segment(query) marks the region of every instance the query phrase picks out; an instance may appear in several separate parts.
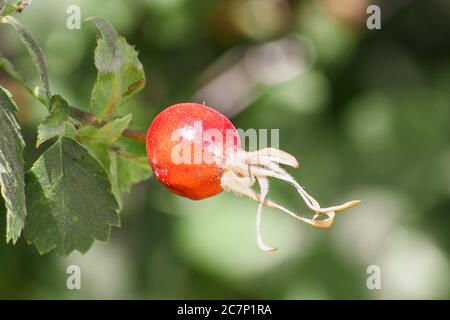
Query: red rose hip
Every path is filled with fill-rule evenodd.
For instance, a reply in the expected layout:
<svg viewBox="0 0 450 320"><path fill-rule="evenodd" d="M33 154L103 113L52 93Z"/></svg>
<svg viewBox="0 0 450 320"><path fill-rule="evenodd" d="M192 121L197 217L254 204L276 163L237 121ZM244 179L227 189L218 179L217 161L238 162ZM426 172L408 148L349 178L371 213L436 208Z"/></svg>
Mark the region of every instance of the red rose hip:
<svg viewBox="0 0 450 320"><path fill-rule="evenodd" d="M221 184L221 178L223 170L219 163L224 161L225 153L240 149L239 136L230 120L215 110L206 106L194 103L182 103L171 106L159 113L153 121L148 131L146 141L147 152L151 166L158 180L175 193L188 198L197 200L213 196L223 191ZM211 132L218 133L212 137ZM204 136L209 133L209 137Z"/></svg>
<svg viewBox="0 0 450 320"><path fill-rule="evenodd" d="M265 245L260 234L260 227L262 207L264 205L278 209L314 227L327 228L331 226L334 220L335 212L347 209L361 202L357 200L350 201L340 205L324 208L298 184L296 180L279 165L285 165L297 168L298 163L295 157L283 151L273 148L265 148L252 152L247 152L241 149L239 136L235 128L229 119L215 110L204 105L193 103L181 103L169 107L156 116L148 130L146 138L146 149L151 166L157 179L174 193L191 199L198 200L213 196L223 191L228 191L251 198L259 203L257 210L256 223L256 239L260 248L265 251L274 251L276 248ZM267 198L269 187L268 178L275 178L286 181L295 188L305 203L315 213L311 219L300 216ZM259 192L255 191L254 186L257 182L259 186ZM325 219L319 219L325 215Z"/></svg>

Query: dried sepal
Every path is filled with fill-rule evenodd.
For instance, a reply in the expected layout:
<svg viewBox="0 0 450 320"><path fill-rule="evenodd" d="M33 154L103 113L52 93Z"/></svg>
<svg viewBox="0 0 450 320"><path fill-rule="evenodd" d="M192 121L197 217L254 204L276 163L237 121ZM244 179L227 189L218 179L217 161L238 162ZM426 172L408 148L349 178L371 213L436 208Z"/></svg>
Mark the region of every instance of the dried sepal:
<svg viewBox="0 0 450 320"><path fill-rule="evenodd" d="M286 165L296 168L298 167L298 162L296 158L288 153L274 148L265 148L260 150L251 152L246 152L241 150L227 157L221 182L223 189L234 193L238 195L245 196L259 202L256 218L256 237L258 246L264 251L275 251L276 248L265 244L262 239L261 230L261 226L262 207L263 205L283 211L296 219L316 228L328 228L332 226L336 212L348 209L358 204L360 200L353 200L340 205L322 208L317 200L307 193L301 185L288 173L280 167L280 163ZM286 208L274 202L267 198L269 187L268 178L276 178L287 182L295 188L305 203L314 213L313 218L308 218L298 215ZM257 180L259 187L259 193L252 188ZM326 219L318 219L325 215Z"/></svg>

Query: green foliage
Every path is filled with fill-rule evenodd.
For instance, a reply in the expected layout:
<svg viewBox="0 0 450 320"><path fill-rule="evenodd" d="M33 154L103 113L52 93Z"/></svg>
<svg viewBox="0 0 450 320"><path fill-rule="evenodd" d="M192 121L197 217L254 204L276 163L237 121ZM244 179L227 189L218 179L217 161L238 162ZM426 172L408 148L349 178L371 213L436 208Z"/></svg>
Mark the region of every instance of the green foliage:
<svg viewBox="0 0 450 320"><path fill-rule="evenodd" d="M124 130L128 127L132 119L132 115L131 114L124 117L110 122L106 124L100 128L96 128L92 126L87 126L81 129L77 132L77 136L80 141L84 141L87 143L91 142L104 144L109 145L113 145L118 139L122 134Z"/></svg>
<svg viewBox="0 0 450 320"><path fill-rule="evenodd" d="M60 96L53 96L51 100L50 107L50 113L47 117L38 127L38 136L36 146L38 149L41 144L50 139L54 137L58 137L63 136L66 132L66 128L69 124L67 122L69 118L69 107L66 101Z"/></svg>
<svg viewBox="0 0 450 320"><path fill-rule="evenodd" d="M10 98L9 93L0 86L0 182L1 192L6 204L7 212L7 222L6 241L15 243L18 239L24 226L26 213L24 185L23 150L25 145L21 134L21 130L15 115L16 111L16 107Z"/></svg>
<svg viewBox="0 0 450 320"><path fill-rule="evenodd" d="M72 139L63 137L41 155L26 176L26 184L27 206L29 212L24 232L28 243L34 243L41 254L45 253L55 248L61 255L67 255L75 249L83 253L89 249L95 239L106 241L109 237L111 226L120 226L120 220L117 212L118 206L111 191L111 185L105 172L95 159L80 145Z"/></svg>
<svg viewBox="0 0 450 320"><path fill-rule="evenodd" d="M0 54L0 67L13 78L17 81L32 95L39 101L44 105L48 105L49 102L47 97L43 94L41 89L37 86L38 87L33 87L28 80L17 67L13 64L6 58Z"/></svg>
<svg viewBox="0 0 450 320"><path fill-rule="evenodd" d="M364 21L358 27L354 13L363 20L367 17L364 6L346 6L344 15L341 1L267 1L226 0L208 1L164 0L140 1L34 0L27 12L14 15L44 43L53 94L60 94L73 106L89 111L89 93L98 73L92 64L95 32L84 25L80 31L65 29L66 7L79 3L82 15L93 13L107 17L130 44L135 44L152 84L134 97L112 120L133 112L132 128L143 129L163 107L194 97L203 102L197 91L219 79L222 84L205 102L209 105L226 109L241 78L235 72L240 53L245 55L245 68L253 80L258 80L261 72L254 73L255 62L261 61L247 50L270 44L263 75L269 77L279 75L278 60L302 64L312 52L318 60L295 79L275 85L258 86L232 121L239 128L280 128L280 147L299 157L300 169L289 171L326 205L347 198L360 197L365 201L356 210L340 215L333 229L323 231L306 228L273 210L268 210L262 220L266 240L283 249L273 255L257 251L253 232L255 203L225 193L202 201L192 201L173 195L154 180L132 188L131 194L123 194L122 229L113 230L111 243L93 246L85 255L74 253L64 260L53 251L43 256L20 239L15 247L0 242L0 298L5 299L320 299L450 299L450 293L450 92L449 1L409 1L409 5L399 6L399 1L377 1L382 10L382 30L367 30ZM35 149L36 125L44 112L2 69L0 83L12 91L21 110L18 117L26 143L26 169L53 141L49 141ZM11 43L12 27L0 24L0 51L26 75L30 83L39 84L31 61L25 61L25 52ZM296 194L281 183L271 185L272 198L294 209L302 209ZM142 143L121 136L114 145L130 156L146 155ZM82 271L82 290L66 290L68 264L78 264ZM381 266L382 290L368 290L366 267L373 264ZM299 52L290 45L285 57L271 41L286 37L307 41ZM6 209L0 196L0 240L4 239ZM69 118L74 125L86 128L86 123ZM282 27L275 37L272 26ZM319 10L307 10L312 5Z"/></svg>
<svg viewBox="0 0 450 320"><path fill-rule="evenodd" d="M140 146L142 145L137 146L138 143L124 138L119 138L117 145L127 156L116 154L115 156L117 163L117 183L119 188L124 191L129 191L132 185L143 181L150 178L151 174L145 149Z"/></svg>
<svg viewBox="0 0 450 320"><path fill-rule="evenodd" d="M104 119L108 117L132 95L142 89L145 83L145 77L143 67L138 58L137 53L132 46L129 45L124 38L119 37L117 33L108 21L102 18L96 17L85 20L96 26L100 31L102 37L98 39L97 47L95 51L95 64L98 71L97 80L92 91L91 98L91 109L98 119Z"/></svg>
<svg viewBox="0 0 450 320"><path fill-rule="evenodd" d="M120 191L128 191L133 184L140 182L150 177L149 167L147 158L141 144L139 149L144 153L140 153L133 150L132 143L129 139L120 139L123 132L128 126L131 120L131 115L128 116L115 120L107 124L100 128L96 128L92 126L87 126L77 131L76 137L78 141L84 144L99 161L107 172L112 183L114 194L121 205Z"/></svg>
<svg viewBox="0 0 450 320"><path fill-rule="evenodd" d="M43 52L41 48L37 42L28 30L15 18L11 16L5 17L6 22L12 25L17 31L22 41L26 47L36 66L38 71L42 86L44 88L46 97L50 100L51 95L48 77L48 73L46 64Z"/></svg>
<svg viewBox="0 0 450 320"><path fill-rule="evenodd" d="M0 66L48 109L49 114L38 126L36 149L51 139L57 139L37 160L24 178L23 155L24 145L15 115L15 106L6 91L0 89L0 129L1 133L0 148L1 187L7 210L7 241L16 242L23 228L27 243L34 243L41 255L53 249L65 256L76 250L85 253L96 239L106 241L109 237L112 226L120 226L119 212L121 191L128 191L132 185L150 177L150 169L146 158L144 145L140 143L137 151L130 139L122 138L132 119L131 114L118 119L116 112L118 107L126 102L128 98L141 89L145 83L144 70L133 47L120 37L110 23L103 18L93 17L86 20L98 28L102 36L95 51L95 64L98 70L98 77L91 94L91 115L72 106L62 97L51 93L46 62L41 48L28 30L15 18L8 15L18 10L20 4L14 4L14 10L0 0L0 10L6 15L2 21L11 24L17 31L38 71L40 82L39 86L33 86L12 62L0 55Z"/></svg>

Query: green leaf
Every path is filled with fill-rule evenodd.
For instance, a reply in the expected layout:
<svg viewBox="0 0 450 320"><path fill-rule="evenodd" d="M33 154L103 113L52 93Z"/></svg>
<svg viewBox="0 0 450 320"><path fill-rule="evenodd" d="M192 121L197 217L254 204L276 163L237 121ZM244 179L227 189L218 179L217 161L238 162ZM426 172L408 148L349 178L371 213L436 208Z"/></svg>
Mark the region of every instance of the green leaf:
<svg viewBox="0 0 450 320"><path fill-rule="evenodd" d="M129 192L130 188L135 184L146 180L151 177L152 171L149 164L145 149L142 144L123 137L118 140L117 145L127 156L116 155L117 159L117 180L118 188L123 191Z"/></svg>
<svg viewBox="0 0 450 320"><path fill-rule="evenodd" d="M111 190L111 185L105 172L99 163L90 155L86 149L70 138L63 137L43 153L26 176L26 190L28 214L24 231L25 237L29 243L34 243L41 255L55 248L60 254L65 256L76 250L85 253L91 246L95 238L105 242L109 237L112 226L120 226L120 220L118 214L118 205Z"/></svg>
<svg viewBox="0 0 450 320"><path fill-rule="evenodd" d="M46 106L49 106L49 101L43 92L42 88L35 86L31 85L24 75L6 58L0 54L0 68L4 69L6 73L7 73L22 85L30 94L38 99L42 103Z"/></svg>
<svg viewBox="0 0 450 320"><path fill-rule="evenodd" d="M87 126L80 129L77 133L77 139L82 142L88 141L110 145L114 144L117 140L122 134L125 129L127 129L132 119L132 115L131 114L124 117L110 122L106 124L100 128L96 128L92 126Z"/></svg>
<svg viewBox="0 0 450 320"><path fill-rule="evenodd" d="M151 172L143 145L139 143L134 144L130 139L126 139L121 136L123 132L128 126L131 120L131 114L120 119L117 119L100 128L96 128L92 126L86 126L77 131L76 137L79 142L86 146L91 153L102 165L107 172L113 187L113 192L118 202L121 203L120 196L121 191L129 191L132 185L147 179L151 176Z"/></svg>
<svg viewBox="0 0 450 320"><path fill-rule="evenodd" d="M24 184L23 151L25 144L23 140L18 122L15 115L17 108L10 98L10 94L0 86L0 182L1 192L6 204L7 214L7 221L6 240L15 243L18 239L24 226L26 212Z"/></svg>
<svg viewBox="0 0 450 320"><path fill-rule="evenodd" d="M94 158L100 163L107 174L110 182L112 186L112 191L119 205L120 210L122 205L120 194L120 190L118 187L116 176L115 156L110 146L106 144L93 141L84 141L83 144L89 151Z"/></svg>
<svg viewBox="0 0 450 320"><path fill-rule="evenodd" d="M97 145L93 151L100 160L108 172L112 186L113 192L120 206L122 205L120 194L123 192L129 192L131 187L135 184L148 179L151 175L151 171L147 157L135 157L127 155L124 153L119 153L109 148L107 148L103 145Z"/></svg>
<svg viewBox="0 0 450 320"><path fill-rule="evenodd" d="M129 192L131 187L135 184L146 180L151 177L151 171L147 157L143 157L133 158L120 156L116 155L117 167L117 184L118 188L122 191Z"/></svg>
<svg viewBox="0 0 450 320"><path fill-rule="evenodd" d="M52 97L50 105L50 113L47 117L38 127L38 136L36 146L38 149L40 145L46 141L54 137L58 137L62 136L66 133L67 122L69 118L69 107L67 102L59 95L56 95Z"/></svg>
<svg viewBox="0 0 450 320"><path fill-rule="evenodd" d="M101 36L97 42L97 46L95 50L95 64L98 71L97 79L92 91L90 104L92 111L98 119L102 120L113 114L116 109L123 104L135 93L144 87L145 83L145 76L143 67L138 58L138 54L133 47L128 44L124 38L118 36L117 32L107 20L99 17L92 17L85 20L93 24L100 30Z"/></svg>
<svg viewBox="0 0 450 320"><path fill-rule="evenodd" d="M0 67L2 68L10 75L21 84L29 86L28 85L27 81L24 75L20 73L20 71L6 58L0 54Z"/></svg>
<svg viewBox="0 0 450 320"><path fill-rule="evenodd" d="M114 150L109 149L108 156L109 173L111 182L112 182L114 194L119 198L121 192L129 192L132 186L135 184L150 178L152 172L145 152L145 148L140 143L140 152L134 151L129 139L121 138L117 143Z"/></svg>
<svg viewBox="0 0 450 320"><path fill-rule="evenodd" d="M35 64L39 74L41 82L45 92L45 95L50 102L51 95L48 78L48 71L45 60L43 52L40 46L29 31L15 18L11 16L6 16L8 17L4 17L4 20L15 28L19 35L22 41L26 47Z"/></svg>

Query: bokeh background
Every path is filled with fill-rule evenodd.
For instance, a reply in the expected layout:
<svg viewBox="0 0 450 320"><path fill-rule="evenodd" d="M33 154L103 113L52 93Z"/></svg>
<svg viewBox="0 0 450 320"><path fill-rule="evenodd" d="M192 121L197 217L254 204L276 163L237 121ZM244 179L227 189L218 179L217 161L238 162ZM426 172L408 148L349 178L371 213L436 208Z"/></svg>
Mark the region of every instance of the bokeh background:
<svg viewBox="0 0 450 320"><path fill-rule="evenodd" d="M96 32L91 26L72 31L66 28L67 6L80 5L82 18L94 15L105 16L138 50L149 81L145 89L129 102L122 113L134 113L133 127L145 130L158 112L171 104L184 101L205 102L231 117L237 128L280 129L280 147L300 158L301 169L289 171L326 206L354 198L364 200L360 206L338 216L333 229L313 229L271 209L264 209L263 230L266 242L281 248L274 254L262 253L255 244L255 215L257 203L226 193L204 201L192 201L173 195L153 179L135 186L131 192L123 196L122 228L113 230L109 243L96 242L86 255L75 253L65 258L52 253L42 256L22 239L16 246L0 243L0 298L67 299L140 298L151 299L217 298L260 299L389 299L450 299L450 2L446 0L414 0L378 1L382 16L382 30L367 30L366 25L368 0L114 0L34 0L32 6L18 16L43 46L47 58L52 89L74 104L86 109L96 74L93 62ZM19 115L27 143L27 169L40 154L34 147L37 125L47 112L19 87L17 83L0 70L0 84L12 91L21 110ZM0 24L0 52L12 60L30 75L35 73L24 48L10 26ZM283 183L273 182L270 197L299 212L307 212L295 191ZM82 273L82 291L66 289L66 268L72 264L80 265ZM366 287L367 267L375 264L381 268L381 290L370 290ZM3 235L5 225L2 217L0 227Z"/></svg>

